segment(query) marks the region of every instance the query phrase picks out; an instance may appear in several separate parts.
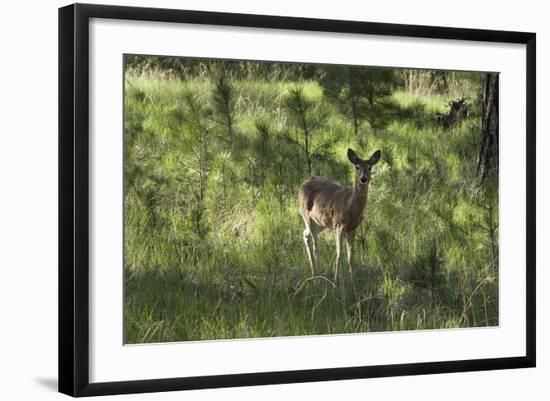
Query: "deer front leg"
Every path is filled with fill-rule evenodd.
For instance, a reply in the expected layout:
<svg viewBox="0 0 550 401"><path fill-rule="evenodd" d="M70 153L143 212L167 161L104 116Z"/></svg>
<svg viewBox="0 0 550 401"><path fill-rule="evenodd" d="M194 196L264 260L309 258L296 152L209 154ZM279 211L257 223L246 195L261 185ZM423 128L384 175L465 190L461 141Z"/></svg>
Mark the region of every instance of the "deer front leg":
<svg viewBox="0 0 550 401"><path fill-rule="evenodd" d="M353 258L354 244L355 232L354 230L346 233L346 237L347 259L349 267L350 273L351 274L353 274Z"/></svg>
<svg viewBox="0 0 550 401"><path fill-rule="evenodd" d="M342 235L342 229L343 228L339 227L335 229L336 241L336 261L334 279L335 283L337 280L338 273L340 262L341 249Z"/></svg>

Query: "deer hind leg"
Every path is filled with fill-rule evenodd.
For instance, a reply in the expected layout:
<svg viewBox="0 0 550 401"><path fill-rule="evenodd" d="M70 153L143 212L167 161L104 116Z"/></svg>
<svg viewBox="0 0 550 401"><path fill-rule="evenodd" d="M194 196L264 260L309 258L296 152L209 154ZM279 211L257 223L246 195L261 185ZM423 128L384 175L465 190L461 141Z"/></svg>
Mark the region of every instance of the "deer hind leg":
<svg viewBox="0 0 550 401"><path fill-rule="evenodd" d="M315 276L315 267L313 243L313 236L309 228L308 229L307 225L303 232L303 237L306 248L306 250L311 269L312 273L312 276Z"/></svg>
<svg viewBox="0 0 550 401"><path fill-rule="evenodd" d="M320 273L320 250L318 236L321 231L323 231L324 228L312 222L311 227L312 239L314 259L315 265L315 270L319 275Z"/></svg>
<svg viewBox="0 0 550 401"><path fill-rule="evenodd" d="M306 221L306 227L309 231L309 243L311 246L310 250L312 263L312 274L316 275L320 274L320 250L319 246L318 235L324 228L311 221Z"/></svg>
<svg viewBox="0 0 550 401"><path fill-rule="evenodd" d="M335 266L334 281L336 282L337 280L340 262L341 250L342 246L342 235L343 235L341 226L335 229L336 245L336 261Z"/></svg>
<svg viewBox="0 0 550 401"><path fill-rule="evenodd" d="M350 274L353 274L353 260L355 232L356 231L350 231L346 233L346 241L347 255L348 267L349 265Z"/></svg>
<svg viewBox="0 0 550 401"><path fill-rule="evenodd" d="M302 215L304 221L305 227L303 233L303 237L312 273L312 277L313 276L317 275L319 270L319 254L317 238L318 231L318 227L307 217Z"/></svg>

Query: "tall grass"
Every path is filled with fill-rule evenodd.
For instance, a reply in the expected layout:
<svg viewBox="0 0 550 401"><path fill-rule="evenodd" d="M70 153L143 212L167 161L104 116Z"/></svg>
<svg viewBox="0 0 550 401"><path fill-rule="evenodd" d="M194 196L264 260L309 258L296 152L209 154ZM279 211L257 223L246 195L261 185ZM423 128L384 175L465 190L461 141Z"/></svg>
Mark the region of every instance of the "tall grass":
<svg viewBox="0 0 550 401"><path fill-rule="evenodd" d="M481 125L475 113L460 125L446 130L433 123L433 114L446 111L449 98L443 95L413 95L398 89L393 92L383 128L370 128L366 121L362 127L363 137L354 136L350 121L323 97L323 90L316 81L294 82L282 80L231 80L235 117L236 148L230 150L213 104L214 79L181 80L158 71L142 74L128 71L125 83L125 343L134 343L430 329L498 325L498 184L495 177L480 183L476 173ZM298 86L324 117L323 123L312 133L313 173L324 175L343 185L352 185L353 170L345 156L349 146L365 157L377 148L382 150L382 161L375 167L369 191L369 201L356 240L356 268L353 277L343 268L340 286L319 278L311 279L302 238L303 224L298 212L297 188L309 174L300 147L300 132L294 124L285 105L288 93ZM321 234L321 267L326 277L331 277L335 260L334 236L327 230ZM478 96L479 88L469 85L471 97Z"/></svg>

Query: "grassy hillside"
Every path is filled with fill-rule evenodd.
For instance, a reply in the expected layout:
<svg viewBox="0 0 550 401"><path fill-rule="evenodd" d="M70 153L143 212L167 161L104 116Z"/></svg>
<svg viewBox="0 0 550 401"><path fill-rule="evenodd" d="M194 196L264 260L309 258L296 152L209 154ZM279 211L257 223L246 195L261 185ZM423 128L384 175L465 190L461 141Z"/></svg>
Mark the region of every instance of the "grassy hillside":
<svg viewBox="0 0 550 401"><path fill-rule="evenodd" d="M132 343L301 335L498 325L498 183L496 177L480 182L476 172L480 143L480 119L475 109L463 123L446 129L434 123L435 112L448 112L449 92L412 91L393 76L387 90L356 125L336 98L332 98L322 78L292 79L277 74L245 79L236 75L207 72L194 78L175 76L161 69L135 70L128 68L125 81L125 342ZM364 219L357 236L353 279L344 263L341 269L343 280L336 286L324 279L312 279L302 239L303 223L298 211L297 189L310 174L323 175L342 185L352 186L354 169L345 156L348 146L365 158L380 148L383 158L374 168ZM321 266L326 277L331 279L335 260L334 234L328 231L321 233ZM472 103L480 96L479 80L467 75L454 81ZM306 147L304 123L308 126Z"/></svg>

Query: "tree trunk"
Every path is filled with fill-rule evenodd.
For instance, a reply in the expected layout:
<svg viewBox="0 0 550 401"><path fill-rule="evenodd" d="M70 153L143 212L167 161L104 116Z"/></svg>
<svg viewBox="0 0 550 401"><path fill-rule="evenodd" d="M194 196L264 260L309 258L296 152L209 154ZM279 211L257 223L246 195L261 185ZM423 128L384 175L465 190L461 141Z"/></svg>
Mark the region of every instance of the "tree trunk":
<svg viewBox="0 0 550 401"><path fill-rule="evenodd" d="M499 130L498 115L499 93L499 77L497 73L487 73L484 85L484 92L481 117L482 121L481 146L478 167L478 172L483 179L492 174L498 174L498 140Z"/></svg>

